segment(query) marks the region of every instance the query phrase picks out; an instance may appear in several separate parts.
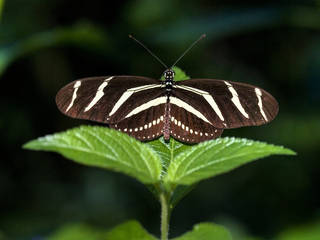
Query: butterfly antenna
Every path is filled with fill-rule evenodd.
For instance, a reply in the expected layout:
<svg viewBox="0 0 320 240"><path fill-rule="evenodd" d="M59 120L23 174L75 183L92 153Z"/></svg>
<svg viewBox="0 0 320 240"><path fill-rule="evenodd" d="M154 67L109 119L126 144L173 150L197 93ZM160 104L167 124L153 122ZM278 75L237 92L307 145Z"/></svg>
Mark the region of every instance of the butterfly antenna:
<svg viewBox="0 0 320 240"><path fill-rule="evenodd" d="M189 50L191 50L191 48L195 45L201 40L206 37L206 34L202 34L199 38L190 45L183 53L176 61L172 66L171 68L172 68L180 61L182 57L184 57Z"/></svg>
<svg viewBox="0 0 320 240"><path fill-rule="evenodd" d="M165 65L163 61L150 50L142 43L131 35L132 34L129 34L129 38L133 39L135 41L139 44L146 50L156 59L167 69L168 69L168 66L166 64Z"/></svg>

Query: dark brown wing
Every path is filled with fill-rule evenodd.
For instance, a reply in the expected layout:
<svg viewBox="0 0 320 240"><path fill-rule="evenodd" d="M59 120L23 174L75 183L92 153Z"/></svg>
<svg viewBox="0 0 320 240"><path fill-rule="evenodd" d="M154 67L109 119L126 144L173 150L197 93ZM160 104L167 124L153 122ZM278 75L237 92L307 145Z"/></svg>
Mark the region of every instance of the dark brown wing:
<svg viewBox="0 0 320 240"><path fill-rule="evenodd" d="M108 76L104 77L96 77L81 79L72 82L61 89L56 96L56 102L58 107L61 112L73 118L86 119L104 123L115 123L119 122L133 109L159 96L163 93L161 86L161 82L162 81L144 77L128 76Z"/></svg>
<svg viewBox="0 0 320 240"><path fill-rule="evenodd" d="M163 117L165 110L165 103L161 103L161 104L148 108L134 115L130 116L115 124L110 124L109 126L125 133L131 136L136 138L141 141L148 141L160 137L163 133L164 117Z"/></svg>
<svg viewBox="0 0 320 240"><path fill-rule="evenodd" d="M246 126L262 125L269 122L274 119L278 112L278 104L274 97L264 90L255 86L247 84L221 80L209 79L192 79L189 80L177 82L174 91L174 95L195 108L204 115L209 122L216 128L236 128Z"/></svg>
<svg viewBox="0 0 320 240"><path fill-rule="evenodd" d="M172 137L182 142L191 143L196 143L216 138L222 135L223 129L219 129L214 127L214 126L207 122L202 118L186 110L182 107L179 107L171 102L170 106L171 110L170 112L171 114L170 125L171 133L170 133Z"/></svg>

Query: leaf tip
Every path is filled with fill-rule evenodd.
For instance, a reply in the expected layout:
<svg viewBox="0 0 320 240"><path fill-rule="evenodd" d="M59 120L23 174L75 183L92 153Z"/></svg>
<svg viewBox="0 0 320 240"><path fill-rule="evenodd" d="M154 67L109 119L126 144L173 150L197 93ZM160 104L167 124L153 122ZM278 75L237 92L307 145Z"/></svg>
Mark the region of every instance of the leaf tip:
<svg viewBox="0 0 320 240"><path fill-rule="evenodd" d="M283 151L283 154L288 155L296 156L297 154L298 153L288 148L284 148L283 146L284 153Z"/></svg>
<svg viewBox="0 0 320 240"><path fill-rule="evenodd" d="M29 150L35 149L34 148L34 140L30 140L32 141L29 141L25 143L22 145L22 149Z"/></svg>

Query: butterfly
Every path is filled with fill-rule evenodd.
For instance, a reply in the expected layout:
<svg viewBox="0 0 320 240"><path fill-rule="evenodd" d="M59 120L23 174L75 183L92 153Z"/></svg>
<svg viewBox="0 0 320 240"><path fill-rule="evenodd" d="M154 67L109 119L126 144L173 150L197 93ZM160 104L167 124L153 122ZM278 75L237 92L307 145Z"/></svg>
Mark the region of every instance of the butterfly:
<svg viewBox="0 0 320 240"><path fill-rule="evenodd" d="M274 97L266 91L258 87L244 83L213 79L191 79L183 81L174 81L175 73L172 68L168 68L163 72L164 80L150 78L139 76L113 76L95 77L80 79L70 83L64 87L57 93L56 102L59 109L62 113L74 118L85 119L107 124L113 128L125 133L141 141L148 141L163 136L166 141L171 137L186 143L196 143L220 137L224 129L237 128L247 126L258 126L272 121L278 113L278 104Z"/></svg>

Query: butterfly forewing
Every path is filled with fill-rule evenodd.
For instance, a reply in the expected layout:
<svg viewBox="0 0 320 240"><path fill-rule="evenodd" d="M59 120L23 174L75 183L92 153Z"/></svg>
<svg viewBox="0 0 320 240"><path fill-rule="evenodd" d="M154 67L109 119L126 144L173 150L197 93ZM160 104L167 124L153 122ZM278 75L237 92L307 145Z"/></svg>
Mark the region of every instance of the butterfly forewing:
<svg viewBox="0 0 320 240"><path fill-rule="evenodd" d="M161 83L159 80L143 77L127 76L109 76L105 77L97 77L81 79L70 83L60 90L56 97L56 102L59 109L65 114L74 118L86 119L104 123L112 123L121 121L126 115L130 113L133 108L141 105L146 101L153 99L162 94L160 90ZM145 97L141 98L141 93Z"/></svg>
<svg viewBox="0 0 320 240"><path fill-rule="evenodd" d="M220 115L215 112L211 105L213 97L207 94L205 96L203 93L204 91L191 87L184 85L180 85L182 86L177 85L172 94L176 98L180 100L179 104L175 104L187 112L196 116L201 119L205 122L209 124L215 123L214 127L221 128L225 128L225 126L219 117ZM187 83L189 80L183 82Z"/></svg>
<svg viewBox="0 0 320 240"><path fill-rule="evenodd" d="M262 125L274 119L278 112L278 103L269 93L257 87L247 84L221 80L209 79L190 79L192 80L181 81L176 84L175 94L184 101L198 109L207 119L214 126L218 128L234 128L248 126ZM189 98L192 94L193 98Z"/></svg>

